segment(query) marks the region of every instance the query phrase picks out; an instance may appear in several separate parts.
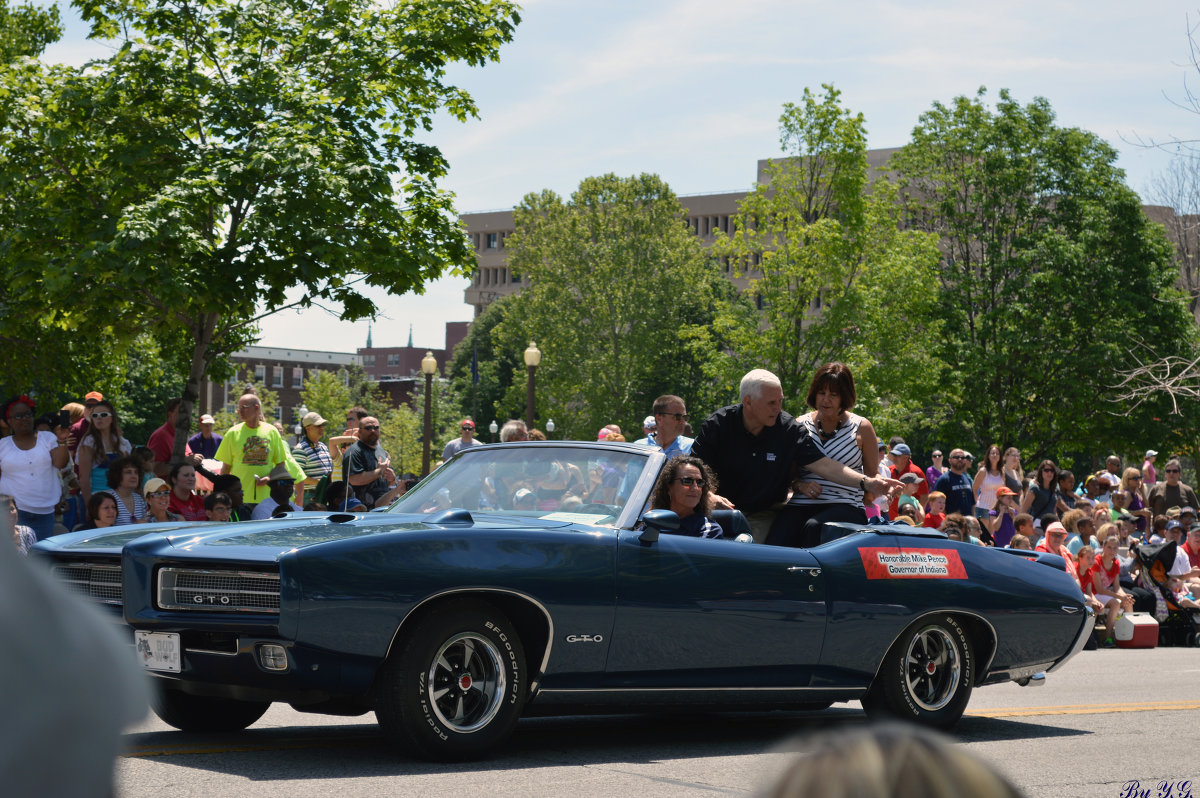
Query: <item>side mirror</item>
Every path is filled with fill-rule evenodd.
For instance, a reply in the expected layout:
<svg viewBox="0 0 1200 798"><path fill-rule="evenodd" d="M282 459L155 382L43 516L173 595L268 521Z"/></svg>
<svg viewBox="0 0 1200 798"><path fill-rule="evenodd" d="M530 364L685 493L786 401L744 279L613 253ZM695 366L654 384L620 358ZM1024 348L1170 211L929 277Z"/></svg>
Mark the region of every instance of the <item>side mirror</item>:
<svg viewBox="0 0 1200 798"><path fill-rule="evenodd" d="M661 533L673 533L678 531L680 522L678 515L670 510L657 509L646 512L642 518L645 528L638 539L643 543L652 543L657 541Z"/></svg>

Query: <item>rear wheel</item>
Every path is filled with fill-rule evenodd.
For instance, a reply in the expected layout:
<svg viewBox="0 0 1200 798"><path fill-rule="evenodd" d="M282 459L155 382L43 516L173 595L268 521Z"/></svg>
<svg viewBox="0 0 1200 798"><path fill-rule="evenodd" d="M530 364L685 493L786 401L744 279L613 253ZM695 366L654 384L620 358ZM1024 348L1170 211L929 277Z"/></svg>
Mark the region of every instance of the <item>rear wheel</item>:
<svg viewBox="0 0 1200 798"><path fill-rule="evenodd" d="M155 714L165 723L180 730L192 732L225 732L242 730L257 721L269 708L271 702L254 702L192 695L161 686L152 693L151 706Z"/></svg>
<svg viewBox="0 0 1200 798"><path fill-rule="evenodd" d="M950 615L924 620L909 627L888 653L869 693L863 700L863 706L871 715L885 715L913 721L929 726L944 729L953 726L965 711L975 678L973 653L969 638L960 623Z"/></svg>
<svg viewBox="0 0 1200 798"><path fill-rule="evenodd" d="M522 646L508 618L496 608L482 602L465 601L443 606L419 621L398 645L396 652L382 667L377 684L375 712L381 726L388 735L427 758L445 761L465 760L485 755L510 734L523 708L527 680Z"/></svg>

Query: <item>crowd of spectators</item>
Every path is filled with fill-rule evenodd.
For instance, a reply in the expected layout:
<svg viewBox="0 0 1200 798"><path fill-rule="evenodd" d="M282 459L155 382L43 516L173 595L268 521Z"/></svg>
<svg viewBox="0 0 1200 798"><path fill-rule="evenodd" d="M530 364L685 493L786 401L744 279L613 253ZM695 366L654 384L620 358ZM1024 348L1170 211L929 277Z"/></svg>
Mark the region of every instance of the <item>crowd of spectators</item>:
<svg viewBox="0 0 1200 798"><path fill-rule="evenodd" d="M326 438L327 421L314 411L305 415L294 446L286 440L281 426L266 422L259 397L251 391L239 398L236 407L239 423L218 434L213 415L200 415L197 432L186 440L182 459L173 459L180 399L166 404L163 422L142 446L133 445L124 435L116 406L96 390L56 411L39 415L36 400L22 395L0 405L0 500L6 503L0 511L13 513L16 546L23 553L38 540L63 532L136 524L255 520L302 509L361 511L392 500L417 481L413 474L396 475L379 440L379 423L360 406L348 410L346 431Z"/></svg>
<svg viewBox="0 0 1200 798"><path fill-rule="evenodd" d="M852 374L842 363L818 368L807 397L809 411L794 418L783 410L779 379L761 369L748 373L740 386L742 402L714 412L694 434L683 398L668 394L655 400L636 443L657 448L673 458L655 494L655 506L675 510L691 534L715 535L709 513L718 507L742 510L757 541L786 546L819 546L828 521L910 524L937 529L965 543L1060 553L1090 604L1108 623L1146 597L1135 552L1138 544L1176 541L1179 560L1166 576L1177 604L1200 607L1200 501L1175 458L1156 468L1158 451L1147 450L1139 467L1110 454L1103 469L1079 479L1047 458L1023 472L1019 450L989 444L980 465L965 448L932 451L925 467L900 436L881 441L868 420L852 412L856 399ZM179 399L166 405L162 424L141 447L125 438L115 405L93 390L82 401L39 416L36 401L24 395L0 405L0 510L15 513L16 543L22 551L37 540L66 531L133 524L252 520L302 509L365 510L391 502L416 482L414 474L397 474L380 439L380 422L359 406L347 411L345 432L327 437L327 420L309 411L294 445L286 442L282 428L265 420L260 399L251 391L237 399L238 423L219 433L212 415L202 415L181 460L173 461ZM459 422L461 436L444 445L444 460L479 444L473 419ZM519 420L510 420L500 429L501 442L546 439ZM596 434L599 441L625 442L619 426L610 423Z"/></svg>

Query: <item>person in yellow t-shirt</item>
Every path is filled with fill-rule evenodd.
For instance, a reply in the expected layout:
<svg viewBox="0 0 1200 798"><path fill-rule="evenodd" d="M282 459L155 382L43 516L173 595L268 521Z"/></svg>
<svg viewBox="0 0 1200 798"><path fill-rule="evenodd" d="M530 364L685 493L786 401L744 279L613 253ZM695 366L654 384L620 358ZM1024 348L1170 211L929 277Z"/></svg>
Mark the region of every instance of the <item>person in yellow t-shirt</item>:
<svg viewBox="0 0 1200 798"><path fill-rule="evenodd" d="M237 476L242 483L246 504L257 504L269 495L268 476L275 466L283 464L299 484L305 477L304 471L294 459L276 427L261 420L261 401L255 394L246 394L239 398L237 408L238 415L242 422L233 426L225 435L214 458L222 463L221 473Z"/></svg>

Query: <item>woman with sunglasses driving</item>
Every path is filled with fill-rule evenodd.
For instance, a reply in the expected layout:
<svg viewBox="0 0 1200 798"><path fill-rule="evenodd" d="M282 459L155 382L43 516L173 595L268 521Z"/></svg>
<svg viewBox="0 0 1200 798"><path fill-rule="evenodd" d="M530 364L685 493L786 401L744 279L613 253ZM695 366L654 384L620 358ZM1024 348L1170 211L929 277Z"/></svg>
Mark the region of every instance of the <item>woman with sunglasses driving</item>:
<svg viewBox="0 0 1200 798"><path fill-rule="evenodd" d="M670 510L680 517L680 525L676 534L705 538L723 538L723 529L709 517L712 510L712 496L716 489L714 477L706 464L697 457L674 457L663 467L653 492L652 508Z"/></svg>

